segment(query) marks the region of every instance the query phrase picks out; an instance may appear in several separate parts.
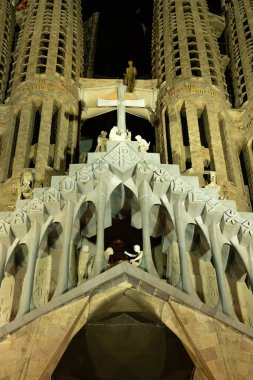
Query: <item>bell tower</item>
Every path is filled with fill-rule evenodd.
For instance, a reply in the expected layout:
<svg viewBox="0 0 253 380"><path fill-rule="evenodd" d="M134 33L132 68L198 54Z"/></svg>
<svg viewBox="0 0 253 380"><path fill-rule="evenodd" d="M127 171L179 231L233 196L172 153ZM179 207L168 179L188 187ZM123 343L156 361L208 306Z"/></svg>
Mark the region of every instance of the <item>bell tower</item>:
<svg viewBox="0 0 253 380"><path fill-rule="evenodd" d="M33 172L36 185L47 186L53 173L62 173L66 171L66 156L71 163L77 143L78 105L78 81L82 72L83 64L83 50L81 4L79 0L68 1L64 0L57 1L49 0L29 0L24 10L18 10L17 13L21 12L21 27L13 57L8 93L5 103L11 108L12 112L8 126L2 138L1 177L2 181L19 178L21 172L27 169Z"/></svg>
<svg viewBox="0 0 253 380"><path fill-rule="evenodd" d="M152 55L153 75L158 79L159 85L158 108L159 130L157 138L160 152L165 161L179 165L183 173L198 175L201 186L205 185L205 178L209 176L211 172L215 172L218 185L225 188L229 197L237 199L242 207L247 208L248 201L244 189L238 155L235 150L231 133L231 127L234 123L230 115L231 106L228 96L224 73L228 61L227 57L221 55L218 44L218 39L221 35L225 27L224 19L220 16L210 13L205 0L181 0L177 1L169 0L165 8L163 1L156 0L154 4Z"/></svg>
<svg viewBox="0 0 253 380"><path fill-rule="evenodd" d="M15 10L13 6L9 0L2 0L0 6L0 17L1 21L0 30L0 104L4 101L7 84L8 79L8 75L10 63L11 54L12 40L14 29Z"/></svg>
<svg viewBox="0 0 253 380"><path fill-rule="evenodd" d="M252 74L253 64L253 24L252 20L253 14L253 2L250 0L235 0L231 1L223 1L224 8L227 26L226 33L226 38L228 46L229 54L231 58L230 63L235 101L235 107L240 109L241 117L241 129L246 135L246 139L238 138L238 153L240 158L242 177L245 185L249 188L251 199L253 202L253 122L252 118L253 96L253 92L252 88L253 82Z"/></svg>

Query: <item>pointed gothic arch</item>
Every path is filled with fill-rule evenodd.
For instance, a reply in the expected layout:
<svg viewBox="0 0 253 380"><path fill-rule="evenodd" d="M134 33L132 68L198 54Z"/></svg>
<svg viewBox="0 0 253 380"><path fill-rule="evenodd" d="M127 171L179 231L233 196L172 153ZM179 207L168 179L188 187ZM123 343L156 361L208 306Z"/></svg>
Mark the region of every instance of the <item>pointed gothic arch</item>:
<svg viewBox="0 0 253 380"><path fill-rule="evenodd" d="M125 380L134 379L138 380L147 379L175 379L182 380L190 377L194 369L194 365L188 353L179 338L158 319L153 315L143 313L124 312L95 317L89 321L73 338L63 355L52 376L52 380L60 380L66 375L77 380L82 379L84 372L87 379L92 379L103 380L107 379L114 380Z"/></svg>
<svg viewBox="0 0 253 380"><path fill-rule="evenodd" d="M91 237L95 235L96 235L96 219L97 221L96 214L96 206L93 202L89 200L82 203L82 204L79 211L80 219L80 231L81 239L85 237Z"/></svg>
<svg viewBox="0 0 253 380"><path fill-rule="evenodd" d="M216 308L219 300L217 278L215 268L213 264L211 248L203 231L197 224L191 223L187 225L185 233L186 239L186 244L188 259L188 263L190 270L192 280L196 292L201 301L212 307Z"/></svg>
<svg viewBox="0 0 253 380"><path fill-rule="evenodd" d="M253 310L252 291L252 285L250 281L249 274L245 265L239 253L233 246L228 244L224 244L222 248L223 259L225 266L225 273L230 296L236 315L240 321L245 322L251 324L250 317L245 309L245 305L248 305L248 310Z"/></svg>
<svg viewBox="0 0 253 380"><path fill-rule="evenodd" d="M36 264L35 275L33 294L33 301L36 307L38 307L52 299L56 286L58 280L61 256L62 252L63 240L63 229L61 223L57 222L54 222L49 224L42 237L40 244L38 256Z"/></svg>
<svg viewBox="0 0 253 380"><path fill-rule="evenodd" d="M173 233L175 227L170 215L167 209L164 205L160 204L154 204L150 211L150 235L153 259L157 272L161 278L166 278L167 268L168 265L169 247L171 244L170 237Z"/></svg>

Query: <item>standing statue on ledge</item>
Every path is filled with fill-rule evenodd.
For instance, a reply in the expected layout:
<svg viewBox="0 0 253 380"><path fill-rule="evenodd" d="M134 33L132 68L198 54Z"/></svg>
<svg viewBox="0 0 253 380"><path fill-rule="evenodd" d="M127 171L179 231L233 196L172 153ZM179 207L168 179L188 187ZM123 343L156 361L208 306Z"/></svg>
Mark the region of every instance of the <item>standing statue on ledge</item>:
<svg viewBox="0 0 253 380"><path fill-rule="evenodd" d="M133 65L133 61L128 61L129 68L128 66L126 69L126 73L124 73L124 83L127 87L127 92L132 92L134 91L135 79L135 78L137 74L137 70Z"/></svg>

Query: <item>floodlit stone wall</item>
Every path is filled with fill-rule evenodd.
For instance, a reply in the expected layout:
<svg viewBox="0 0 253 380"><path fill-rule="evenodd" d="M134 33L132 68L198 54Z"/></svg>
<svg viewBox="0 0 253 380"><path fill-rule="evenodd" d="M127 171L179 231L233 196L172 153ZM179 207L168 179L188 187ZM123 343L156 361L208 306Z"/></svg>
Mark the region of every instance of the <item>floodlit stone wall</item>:
<svg viewBox="0 0 253 380"><path fill-rule="evenodd" d="M214 31L215 23L211 18L209 14L206 1L201 0L197 1L187 0L189 1L178 0L180 1L169 0L165 8L164 1L154 1L153 34L152 44L153 48L152 60L154 77L159 79L160 83L166 81L166 86L173 87L178 81L187 80L190 78L202 78L206 85L213 85L218 87L222 92L226 92L226 88L223 69L216 36ZM223 29L225 26L223 19Z"/></svg>
<svg viewBox="0 0 253 380"><path fill-rule="evenodd" d="M243 139L237 145L237 153L240 158L243 182L249 189L251 200L253 199L253 188L252 169L253 165L252 152L252 138L253 134L252 121L253 93L252 91L253 79L252 75L253 61L253 4L252 0L232 0L225 2L224 6L226 21L226 37L228 44L228 50L230 57L230 63L235 101L235 107L240 108L242 113L244 113L243 120L245 134Z"/></svg>
<svg viewBox="0 0 253 380"><path fill-rule="evenodd" d="M239 119L244 125L243 112L239 117L232 112L225 82L225 72L229 58L220 53L218 41L225 27L225 17L214 15L209 12L205 1L172 1L167 1L167 6L161 1L156 1L154 6L152 52L153 75L158 78L159 90L157 105L158 126L157 133L158 148L164 161L169 163L178 164L182 172L188 175L193 173L199 176L200 182L204 187L212 170L216 173L218 185L222 187L229 199L236 199L239 209L251 210L252 194L250 199L249 189L252 193L250 158L249 154L242 152L243 138L239 130Z"/></svg>
<svg viewBox="0 0 253 380"><path fill-rule="evenodd" d="M0 104L5 100L5 94L7 86L8 79L9 69L11 58L11 54L12 40L15 24L14 20L15 10L10 0L0 0L0 21L1 19L0 28Z"/></svg>
<svg viewBox="0 0 253 380"><path fill-rule="evenodd" d="M40 186L48 186L52 174L56 172L60 173L66 171L66 167L73 159L74 151L77 144L78 94L77 83L82 72L83 64L83 50L81 6L79 1L68 2L64 0L56 2L49 0L38 1L30 0L22 14L22 22L16 45L9 84L9 91L6 103L11 111L1 126L2 132L2 153L0 158L1 176L2 181L8 180L9 194L8 199L2 201L13 205L10 196L15 198L17 185L25 168L33 173L35 185ZM2 184L3 192L7 186Z"/></svg>

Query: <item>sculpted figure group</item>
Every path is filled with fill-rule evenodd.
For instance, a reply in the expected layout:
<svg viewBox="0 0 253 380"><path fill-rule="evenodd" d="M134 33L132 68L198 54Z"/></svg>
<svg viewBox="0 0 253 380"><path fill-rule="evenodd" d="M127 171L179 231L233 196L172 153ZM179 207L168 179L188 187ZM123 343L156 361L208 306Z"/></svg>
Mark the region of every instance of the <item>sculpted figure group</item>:
<svg viewBox="0 0 253 380"><path fill-rule="evenodd" d="M119 129L117 126L113 126L109 134L109 140L107 137L108 132L102 130L97 139L97 146L95 151L98 152L106 152L106 148L108 140L111 141L119 141L117 142L126 141L131 141L131 132L127 130L125 133L123 129ZM143 138L139 135L136 135L135 138L139 145L139 151L142 152L146 152L149 150L150 142L148 142Z"/></svg>
<svg viewBox="0 0 253 380"><path fill-rule="evenodd" d="M124 130L120 129L116 126L113 126L111 130L109 136L109 140L112 141L131 141L131 132L127 130L127 132L124 132Z"/></svg>
<svg viewBox="0 0 253 380"><path fill-rule="evenodd" d="M82 247L79 254L77 273L78 271L78 285L79 285L86 280L89 279L92 274L95 256L91 254L89 246L85 244ZM141 251L141 249L139 245L134 245L133 248L135 253L131 254L124 250L124 254L131 258L129 261L132 265L137 266L141 264L143 256L143 251ZM110 258L114 253L113 248L109 247L104 251L104 256L106 264L109 268L109 262Z"/></svg>

